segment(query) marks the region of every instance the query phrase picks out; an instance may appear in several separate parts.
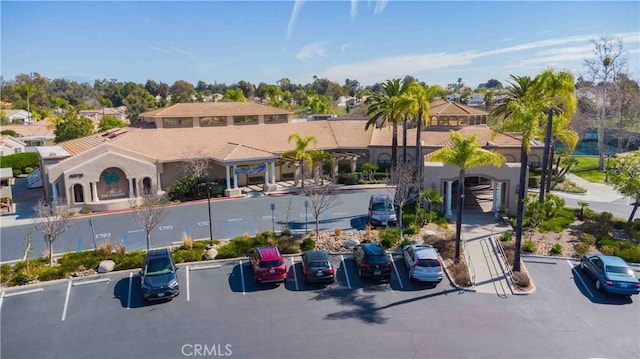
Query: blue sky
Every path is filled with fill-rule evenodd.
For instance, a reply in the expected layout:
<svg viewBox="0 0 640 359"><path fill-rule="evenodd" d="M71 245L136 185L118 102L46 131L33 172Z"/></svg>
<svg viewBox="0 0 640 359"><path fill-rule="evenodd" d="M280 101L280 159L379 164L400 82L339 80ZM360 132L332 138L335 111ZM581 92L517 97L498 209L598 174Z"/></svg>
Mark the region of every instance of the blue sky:
<svg viewBox="0 0 640 359"><path fill-rule="evenodd" d="M113 79L143 83L150 79L171 84L177 80L214 82L230 84L241 81L274 83L285 76L295 83L312 83L314 75L341 83L348 77L366 85L409 74L429 84L455 83L459 77L472 88L492 78L505 82L510 74L534 76L548 67L570 70L577 76L585 72L584 59L593 57L593 47L588 40L605 35L621 38L628 53L628 69L634 79L640 79L640 1L606 2L578 1L567 2L475 1L317 1L210 1L46 2L0 1L1 19L0 71L4 79L12 79L19 73L37 72L49 78L62 78L93 83L94 79Z"/></svg>

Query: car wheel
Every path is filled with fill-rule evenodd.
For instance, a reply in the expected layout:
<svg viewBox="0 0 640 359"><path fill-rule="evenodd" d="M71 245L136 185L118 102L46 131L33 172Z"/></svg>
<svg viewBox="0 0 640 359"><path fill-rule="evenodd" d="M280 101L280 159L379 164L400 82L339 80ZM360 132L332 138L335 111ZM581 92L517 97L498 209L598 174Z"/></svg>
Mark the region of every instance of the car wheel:
<svg viewBox="0 0 640 359"><path fill-rule="evenodd" d="M596 280L596 281L595 285L597 290L600 291L602 291L603 290L602 285L600 281L601 280Z"/></svg>

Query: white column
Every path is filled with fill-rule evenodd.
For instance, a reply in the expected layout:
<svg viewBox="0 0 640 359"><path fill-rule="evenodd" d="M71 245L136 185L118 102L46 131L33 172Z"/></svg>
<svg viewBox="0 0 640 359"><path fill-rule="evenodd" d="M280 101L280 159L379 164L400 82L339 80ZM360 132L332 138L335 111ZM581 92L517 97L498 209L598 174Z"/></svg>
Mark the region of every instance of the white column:
<svg viewBox="0 0 640 359"><path fill-rule="evenodd" d="M452 185L453 181L446 181L446 204L445 217L449 218L452 217L451 201L452 199Z"/></svg>
<svg viewBox="0 0 640 359"><path fill-rule="evenodd" d="M159 172L157 175L157 192L162 190L161 175Z"/></svg>
<svg viewBox="0 0 640 359"><path fill-rule="evenodd" d="M59 199L58 188L56 182L55 182L51 184L52 188L52 200L54 203L58 201Z"/></svg>
<svg viewBox="0 0 640 359"><path fill-rule="evenodd" d="M500 210L502 206L502 182L496 182L496 199L495 204L496 208L495 213L495 217L498 218L500 217Z"/></svg>
<svg viewBox="0 0 640 359"><path fill-rule="evenodd" d="M264 182L264 183L267 187L269 184L269 163L267 162L265 162Z"/></svg>
<svg viewBox="0 0 640 359"><path fill-rule="evenodd" d="M497 181L493 180L492 181L492 200L493 204L492 209L491 211L495 213L496 212L497 204Z"/></svg>
<svg viewBox="0 0 640 359"><path fill-rule="evenodd" d="M129 198L134 198L134 193L133 178L129 178L128 180L129 184Z"/></svg>
<svg viewBox="0 0 640 359"><path fill-rule="evenodd" d="M231 189L230 186L230 176L229 165L225 165L226 175L226 188L227 190Z"/></svg>
<svg viewBox="0 0 640 359"><path fill-rule="evenodd" d="M91 182L92 190L92 198L93 202L99 202L99 198L97 190L97 182Z"/></svg>
<svg viewBox="0 0 640 359"><path fill-rule="evenodd" d="M238 183L236 171L237 167L236 165L233 165L233 169L234 175L233 173L234 181L234 189L238 189Z"/></svg>
<svg viewBox="0 0 640 359"><path fill-rule="evenodd" d="M276 183L275 174L275 161L273 162L271 162L271 183L274 184Z"/></svg>

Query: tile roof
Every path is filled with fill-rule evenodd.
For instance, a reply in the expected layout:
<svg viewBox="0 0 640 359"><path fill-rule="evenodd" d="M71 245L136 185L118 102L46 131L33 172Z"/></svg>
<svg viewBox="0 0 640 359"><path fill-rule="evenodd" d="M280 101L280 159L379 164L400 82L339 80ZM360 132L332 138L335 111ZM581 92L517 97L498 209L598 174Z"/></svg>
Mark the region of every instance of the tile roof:
<svg viewBox="0 0 640 359"><path fill-rule="evenodd" d="M178 103L171 106L150 111L140 114L141 117L188 117L211 116L227 116L250 115L292 114L292 112L277 108L263 105L252 102L210 102L208 103Z"/></svg>
<svg viewBox="0 0 640 359"><path fill-rule="evenodd" d="M506 147L520 147L520 139L510 134L505 134L494 131L485 125L476 125L472 126L465 126L456 131L466 137L476 135L478 142L484 146L491 141L491 144ZM450 131L440 128L437 130L427 130L422 132L421 139L423 146L430 147L441 147L450 145ZM392 141L392 127L384 127L374 131L371 143L374 146L389 146ZM417 129L413 128L407 130L407 146L415 146L416 142L416 133ZM398 135L398 143L401 147L403 137L402 128L399 126Z"/></svg>
<svg viewBox="0 0 640 359"><path fill-rule="evenodd" d="M44 120L43 121L39 121L28 124L10 125L6 125L0 126L0 130L12 130L21 136L26 137L55 137L54 130L53 128L48 128L49 122Z"/></svg>
<svg viewBox="0 0 640 359"><path fill-rule="evenodd" d="M429 116L455 116L478 115L488 115L488 112L486 111L471 107L455 102L451 102L439 99L434 101L429 104Z"/></svg>

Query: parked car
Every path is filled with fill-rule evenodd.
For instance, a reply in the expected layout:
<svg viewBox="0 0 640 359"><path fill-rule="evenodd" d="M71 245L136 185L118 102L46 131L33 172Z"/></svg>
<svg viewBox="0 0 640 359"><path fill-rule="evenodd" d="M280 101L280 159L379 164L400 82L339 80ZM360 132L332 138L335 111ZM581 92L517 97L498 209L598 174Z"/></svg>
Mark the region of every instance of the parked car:
<svg viewBox="0 0 640 359"><path fill-rule="evenodd" d="M443 278L443 266L437 251L433 246L427 245L408 245L403 248L403 257L409 272L409 278L421 281L430 282L440 282Z"/></svg>
<svg viewBox="0 0 640 359"><path fill-rule="evenodd" d="M255 248L250 255L250 258L254 273L254 279L257 283L278 282L283 282L287 276L287 268L285 260L281 255L277 247L262 247L258 248Z"/></svg>
<svg viewBox="0 0 640 359"><path fill-rule="evenodd" d="M141 278L141 287L143 299L148 300L156 300L168 298L172 298L179 295L179 286L177 274L177 269L168 249L149 250L145 255L144 264L143 268L140 272Z"/></svg>
<svg viewBox="0 0 640 359"><path fill-rule="evenodd" d="M312 251L307 251L302 254L302 261L304 277L304 281L307 283L333 283L335 279L335 275L334 270L329 260L328 252L321 250L310 250Z"/></svg>
<svg viewBox="0 0 640 359"><path fill-rule="evenodd" d="M368 210L369 218L369 224L373 227L385 227L389 225L393 226L397 226L397 218L395 206L389 195L372 195L370 198Z"/></svg>
<svg viewBox="0 0 640 359"><path fill-rule="evenodd" d="M640 293L640 280L636 278L633 271L624 260L616 256L596 254L586 254L582 256L580 264L581 269L593 277L596 281L595 286L600 291L604 291L615 294L620 294L629 296Z"/></svg>
<svg viewBox="0 0 640 359"><path fill-rule="evenodd" d="M389 280L391 276L392 263L383 246L377 243L362 243L354 247L354 256L358 272L360 278L369 278L383 280Z"/></svg>

